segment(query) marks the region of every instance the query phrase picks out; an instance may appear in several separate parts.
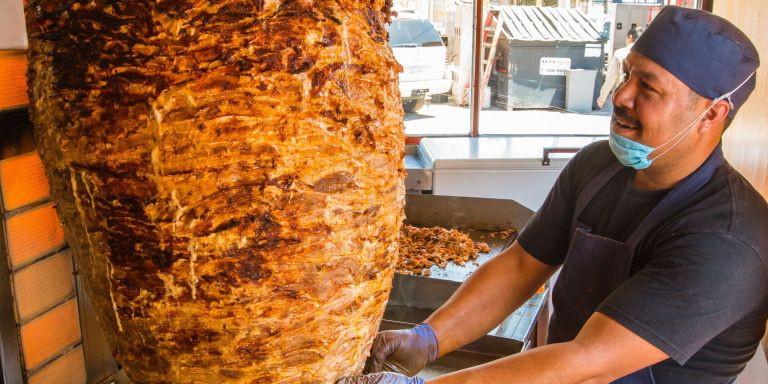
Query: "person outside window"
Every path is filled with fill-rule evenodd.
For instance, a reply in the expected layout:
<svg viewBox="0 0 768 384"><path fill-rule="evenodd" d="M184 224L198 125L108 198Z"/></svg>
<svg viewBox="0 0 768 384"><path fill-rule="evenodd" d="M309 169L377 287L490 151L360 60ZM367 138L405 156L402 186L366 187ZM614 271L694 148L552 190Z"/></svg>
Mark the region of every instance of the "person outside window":
<svg viewBox="0 0 768 384"><path fill-rule="evenodd" d="M602 109L609 95L616 85L621 83L621 78L623 75L623 63L630 51L632 46L637 39L645 30L643 27L636 27L629 30L626 39L626 46L615 51L615 52L609 66L605 81L601 89L600 94L597 100L597 105L599 109Z"/></svg>

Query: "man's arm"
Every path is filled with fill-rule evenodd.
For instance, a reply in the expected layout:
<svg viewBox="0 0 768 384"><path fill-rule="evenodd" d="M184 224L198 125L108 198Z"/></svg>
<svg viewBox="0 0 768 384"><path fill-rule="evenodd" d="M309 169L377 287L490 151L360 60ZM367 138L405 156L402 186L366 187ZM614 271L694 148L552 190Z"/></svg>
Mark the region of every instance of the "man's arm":
<svg viewBox="0 0 768 384"><path fill-rule="evenodd" d="M509 248L484 264L474 272L470 278L464 282L449 300L426 320L427 324L431 325L437 337L440 357L464 345L481 337L495 327L512 312L526 302L548 278L556 271L558 267L548 265L537 260L527 252L516 241Z"/></svg>
<svg viewBox="0 0 768 384"><path fill-rule="evenodd" d="M605 315L595 312L574 341L544 346L483 365L456 372L426 382L430 384L477 383L508 383L545 384L556 383L561 384L576 383L599 384L608 383L669 358L665 353Z"/></svg>

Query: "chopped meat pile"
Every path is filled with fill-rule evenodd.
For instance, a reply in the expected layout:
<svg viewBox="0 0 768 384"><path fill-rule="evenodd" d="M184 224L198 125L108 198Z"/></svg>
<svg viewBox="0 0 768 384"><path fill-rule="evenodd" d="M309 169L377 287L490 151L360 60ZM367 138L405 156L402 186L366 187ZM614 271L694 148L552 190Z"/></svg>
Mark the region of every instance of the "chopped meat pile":
<svg viewBox="0 0 768 384"><path fill-rule="evenodd" d="M408 225L404 225L401 229L399 241L400 249L400 256L396 271L403 274L429 276L431 267L435 265L444 268L450 261L462 266L469 261L477 259L479 253L487 253L492 251L486 242L474 242L467 234L455 229L448 229L437 226L429 228L421 228Z"/></svg>
<svg viewBox="0 0 768 384"><path fill-rule="evenodd" d="M507 229L495 232L492 232L488 235L493 238L497 237L497 236L502 239L506 239L510 238L513 234L516 234L516 230L512 228L508 229Z"/></svg>

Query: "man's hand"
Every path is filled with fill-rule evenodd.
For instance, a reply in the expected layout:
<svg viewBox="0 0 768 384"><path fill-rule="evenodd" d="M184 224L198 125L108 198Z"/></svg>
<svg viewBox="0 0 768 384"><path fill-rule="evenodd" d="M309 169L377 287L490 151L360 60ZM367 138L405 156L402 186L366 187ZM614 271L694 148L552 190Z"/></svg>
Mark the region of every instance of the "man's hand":
<svg viewBox="0 0 768 384"><path fill-rule="evenodd" d="M349 377L343 378L337 381L336 384L424 384L424 380L417 377L408 377L404 375L395 373L376 373L368 375L355 377Z"/></svg>
<svg viewBox="0 0 768 384"><path fill-rule="evenodd" d="M426 324L421 324L411 329L380 332L376 337L374 342L367 372L371 373L387 371L394 372L413 377L429 363L437 359L438 355L438 343L435 334L430 325ZM370 381L370 383L401 383L400 381ZM412 383L408 381L403 383Z"/></svg>
<svg viewBox="0 0 768 384"><path fill-rule="evenodd" d="M596 102L597 105L599 109L602 109L604 107L606 100L605 98L598 98Z"/></svg>

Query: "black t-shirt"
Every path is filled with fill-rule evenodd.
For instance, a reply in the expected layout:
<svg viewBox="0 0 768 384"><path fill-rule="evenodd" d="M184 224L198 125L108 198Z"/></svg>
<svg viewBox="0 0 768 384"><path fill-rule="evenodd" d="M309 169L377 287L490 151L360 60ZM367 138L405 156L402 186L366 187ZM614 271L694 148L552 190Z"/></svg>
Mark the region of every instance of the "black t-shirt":
<svg viewBox="0 0 768 384"><path fill-rule="evenodd" d="M669 359L652 367L656 384L728 384L744 367L754 353L764 333L768 314L768 203L742 176L726 163L717 170L709 182L666 216L665 221L646 236L636 248L630 277L605 300L597 310L613 319L669 355ZM564 263L571 235L571 221L576 200L587 184L616 160L605 141L586 146L564 169L542 207L531 219L518 238L520 245L537 259L552 266ZM655 205L663 198L667 191L641 191L629 185L635 170L626 168L598 193L578 220L592 229L592 233L624 242Z"/></svg>

